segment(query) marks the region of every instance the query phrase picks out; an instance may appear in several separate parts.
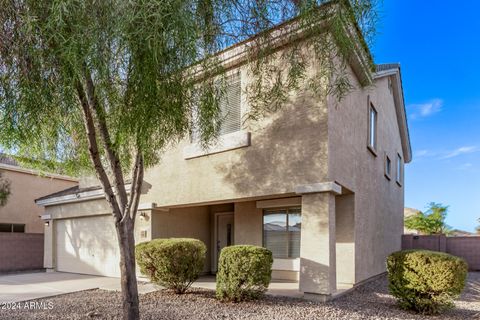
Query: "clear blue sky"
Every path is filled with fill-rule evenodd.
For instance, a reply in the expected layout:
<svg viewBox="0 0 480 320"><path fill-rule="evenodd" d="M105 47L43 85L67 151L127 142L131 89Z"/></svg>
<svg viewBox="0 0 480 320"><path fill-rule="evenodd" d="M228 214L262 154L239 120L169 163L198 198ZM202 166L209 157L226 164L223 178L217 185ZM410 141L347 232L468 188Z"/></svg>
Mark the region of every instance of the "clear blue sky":
<svg viewBox="0 0 480 320"><path fill-rule="evenodd" d="M452 227L474 232L476 219L480 217L480 16L480 0L455 1L384 0L379 27L379 34L372 49L376 63L401 62L401 67L413 154L413 161L406 166L405 187L405 205L423 210L430 201L439 202L450 206L447 222Z"/></svg>

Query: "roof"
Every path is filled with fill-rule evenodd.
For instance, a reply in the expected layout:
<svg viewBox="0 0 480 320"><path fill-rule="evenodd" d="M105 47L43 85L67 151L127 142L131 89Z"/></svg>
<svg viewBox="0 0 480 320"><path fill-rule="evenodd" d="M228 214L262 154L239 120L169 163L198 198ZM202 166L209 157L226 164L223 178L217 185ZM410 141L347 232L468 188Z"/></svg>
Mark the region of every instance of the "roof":
<svg viewBox="0 0 480 320"><path fill-rule="evenodd" d="M101 185L96 185L87 187L83 187L77 186L72 187L35 199L35 204L45 206L60 204L61 203L68 203L89 200L104 198L104 193L103 189ZM125 186L127 193L130 192L131 184L131 180L127 179L125 182Z"/></svg>
<svg viewBox="0 0 480 320"><path fill-rule="evenodd" d="M35 202L58 197L69 195L73 195L78 194L84 192L99 190L101 189L101 186L96 186L81 188L77 185L78 186L71 187L51 194L35 199Z"/></svg>
<svg viewBox="0 0 480 320"><path fill-rule="evenodd" d="M392 84L398 124L401 138L403 155L405 163L409 163L412 159L412 152L409 131L404 96L400 63L385 63L385 64L376 64L376 72L374 76L375 79L388 76L394 79Z"/></svg>
<svg viewBox="0 0 480 320"><path fill-rule="evenodd" d="M393 70L400 69L400 63L387 63L383 64L377 64L376 67L376 72L379 72Z"/></svg>

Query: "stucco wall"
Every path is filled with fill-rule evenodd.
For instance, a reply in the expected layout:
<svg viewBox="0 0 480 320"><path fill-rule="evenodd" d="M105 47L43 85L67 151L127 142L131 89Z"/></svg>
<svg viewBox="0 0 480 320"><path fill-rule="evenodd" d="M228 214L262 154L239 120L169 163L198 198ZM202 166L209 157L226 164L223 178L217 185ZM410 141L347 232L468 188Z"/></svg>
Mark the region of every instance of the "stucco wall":
<svg viewBox="0 0 480 320"><path fill-rule="evenodd" d="M59 205L55 205L46 207L46 213L51 215L52 219L59 219L77 217L105 214L111 213L112 211L104 198L99 199L91 200L81 202L67 203Z"/></svg>
<svg viewBox="0 0 480 320"><path fill-rule="evenodd" d="M183 148L190 143L186 139L166 151L160 164L146 171L145 180L151 188L142 198L141 202L155 202L161 206L167 206L230 200L245 198L292 193L296 185L324 181L326 175L327 151L327 123L326 104L308 94L292 94L291 100L283 109L272 115L255 122L245 122L243 129L251 133L251 145L243 148L187 160L183 156ZM242 86L246 85L249 80L244 66L241 70ZM245 117L248 110L246 98L243 94L242 99L242 116Z"/></svg>
<svg viewBox="0 0 480 320"><path fill-rule="evenodd" d="M329 180L337 181L344 186L353 191L355 211L354 215L355 227L355 263L356 267L355 280L358 282L385 271L385 258L391 252L400 249L403 227L404 188L395 182L396 158L398 152L403 157L399 129L395 112L394 99L388 85L388 77L375 80L374 86L363 90L355 89L338 105L332 98L329 103ZM378 112L377 130L378 134L377 155L373 155L367 148L368 132L368 96ZM392 161L392 180L388 180L384 174L384 164L385 152ZM351 76L354 82L356 77Z"/></svg>
<svg viewBox="0 0 480 320"><path fill-rule="evenodd" d="M256 201L251 201L247 202L241 202L235 203L234 230L235 237L234 242L236 244L244 244L262 246L263 242L263 220L262 209L256 209Z"/></svg>
<svg viewBox="0 0 480 320"><path fill-rule="evenodd" d="M23 172L19 172L11 170L5 170L0 168L4 178L10 180L11 184L11 193L5 206L0 208L0 223L8 223L25 224L25 233L43 233L43 221L38 217L44 214L44 208L36 205L34 200L43 196L48 195L74 186L78 183L74 181L53 178L46 176L41 176Z"/></svg>
<svg viewBox="0 0 480 320"><path fill-rule="evenodd" d="M336 278L338 283L350 285L355 283L355 214L354 194L348 194L335 197L335 232L336 254L336 266L337 276Z"/></svg>
<svg viewBox="0 0 480 320"><path fill-rule="evenodd" d="M170 209L168 212L156 210L152 210L152 239L159 238L180 238L185 237L198 239L204 242L207 248L207 255L204 269L205 273L210 271L211 264L211 239L210 216L210 211L208 206L201 206L197 207L191 207Z"/></svg>

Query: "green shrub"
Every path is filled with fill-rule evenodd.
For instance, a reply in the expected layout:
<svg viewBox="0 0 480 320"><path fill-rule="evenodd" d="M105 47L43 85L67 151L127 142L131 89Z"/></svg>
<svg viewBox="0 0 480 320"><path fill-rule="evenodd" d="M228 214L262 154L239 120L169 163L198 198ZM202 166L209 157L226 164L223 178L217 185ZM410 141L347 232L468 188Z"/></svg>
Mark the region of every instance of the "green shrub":
<svg viewBox="0 0 480 320"><path fill-rule="evenodd" d="M445 253L422 250L405 250L391 254L387 260L387 265L390 293L395 297L402 308L416 311L425 314L434 314L439 313L454 306L453 299L457 298L464 289L467 272L467 263L462 259Z"/></svg>
<svg viewBox="0 0 480 320"><path fill-rule="evenodd" d="M216 294L217 298L223 301L232 301L236 302L257 299L262 296L267 289L271 279L271 271L273 260L271 251L266 248L248 245L238 245L226 247L222 250L220 255L218 269Z"/></svg>
<svg viewBox="0 0 480 320"><path fill-rule="evenodd" d="M173 290L177 293L184 293L199 276L203 269L206 257L206 246L202 241L194 239L187 239L180 238L176 239L157 239L136 245L136 258L141 272L149 278L152 282Z"/></svg>

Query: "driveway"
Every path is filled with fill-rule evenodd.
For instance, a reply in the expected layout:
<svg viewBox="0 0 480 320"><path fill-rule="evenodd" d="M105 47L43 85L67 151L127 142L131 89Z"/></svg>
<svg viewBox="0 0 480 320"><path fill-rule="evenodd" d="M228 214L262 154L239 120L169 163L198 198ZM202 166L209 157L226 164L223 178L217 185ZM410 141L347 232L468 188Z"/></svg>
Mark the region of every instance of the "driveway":
<svg viewBox="0 0 480 320"><path fill-rule="evenodd" d="M0 276L0 303L11 302L17 302L75 292L92 289L120 290L120 279L107 277L58 272L29 273L4 275ZM145 292L154 291L153 286L145 285L139 287L139 291Z"/></svg>

